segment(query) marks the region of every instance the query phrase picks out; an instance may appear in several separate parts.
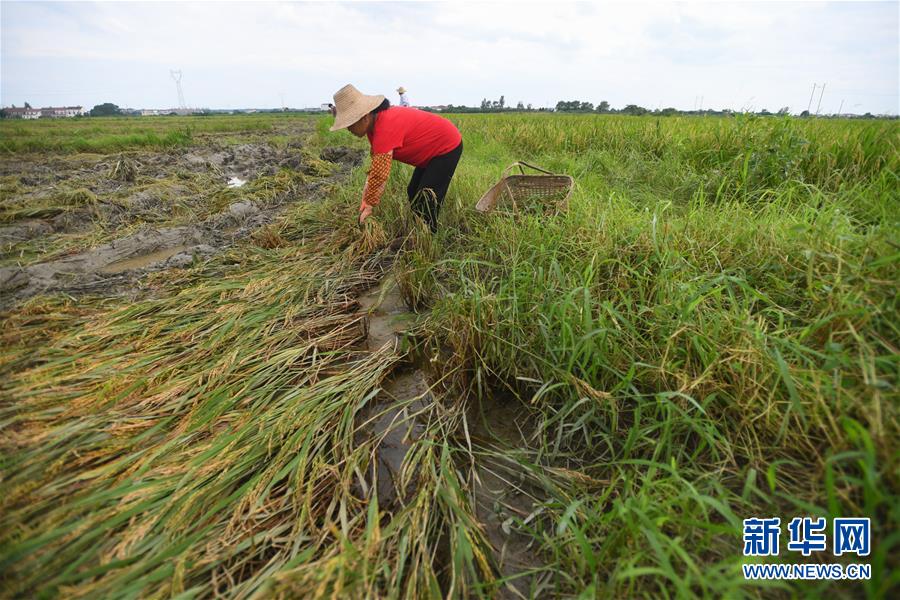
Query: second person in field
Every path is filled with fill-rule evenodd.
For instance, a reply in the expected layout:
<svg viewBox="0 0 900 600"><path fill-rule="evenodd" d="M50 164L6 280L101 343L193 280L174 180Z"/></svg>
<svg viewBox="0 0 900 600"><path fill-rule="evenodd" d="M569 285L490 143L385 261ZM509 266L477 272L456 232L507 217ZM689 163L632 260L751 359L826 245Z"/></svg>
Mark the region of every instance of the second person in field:
<svg viewBox="0 0 900 600"><path fill-rule="evenodd" d="M331 132L346 128L357 137L367 136L371 147L371 165L363 192L359 210L359 223L364 222L379 203L394 160L416 167L406 190L413 211L427 223L432 232L436 232L440 208L462 153L463 146L460 132L449 120L431 113L407 107L392 107L383 95L365 95L349 83L334 94L335 120Z"/></svg>

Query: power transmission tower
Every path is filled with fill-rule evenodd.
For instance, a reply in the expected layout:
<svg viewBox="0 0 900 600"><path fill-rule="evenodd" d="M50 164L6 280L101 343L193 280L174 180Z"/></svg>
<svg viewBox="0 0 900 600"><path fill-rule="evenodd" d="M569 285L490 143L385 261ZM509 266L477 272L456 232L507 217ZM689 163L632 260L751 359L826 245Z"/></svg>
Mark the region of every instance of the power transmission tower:
<svg viewBox="0 0 900 600"><path fill-rule="evenodd" d="M822 100L824 93L825 87L828 83L823 83L817 108L816 115L818 115L820 110Z"/></svg>
<svg viewBox="0 0 900 600"><path fill-rule="evenodd" d="M809 102L808 105L807 112L808 114L811 108L811 103L813 99L817 84L814 83Z"/></svg>
<svg viewBox="0 0 900 600"><path fill-rule="evenodd" d="M186 105L181 84L182 74L181 70L176 71L174 70L170 70L170 74L173 79L176 83L179 107L179 109L187 109Z"/></svg>

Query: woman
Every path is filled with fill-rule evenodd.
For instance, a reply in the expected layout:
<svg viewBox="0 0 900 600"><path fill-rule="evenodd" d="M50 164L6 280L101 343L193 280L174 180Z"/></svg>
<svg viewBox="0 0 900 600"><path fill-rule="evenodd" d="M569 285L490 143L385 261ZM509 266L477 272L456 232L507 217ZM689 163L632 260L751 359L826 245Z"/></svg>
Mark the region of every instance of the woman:
<svg viewBox="0 0 900 600"><path fill-rule="evenodd" d="M393 159L416 167L406 191L412 210L427 223L432 232L436 232L439 211L462 152L462 138L456 127L448 119L423 111L406 107L392 107L383 95L364 95L352 85L346 85L333 95L336 109L335 123L329 130L336 131L346 128L357 137L367 136L371 146L371 163L360 206L359 222L363 223L378 204L383 193Z"/></svg>

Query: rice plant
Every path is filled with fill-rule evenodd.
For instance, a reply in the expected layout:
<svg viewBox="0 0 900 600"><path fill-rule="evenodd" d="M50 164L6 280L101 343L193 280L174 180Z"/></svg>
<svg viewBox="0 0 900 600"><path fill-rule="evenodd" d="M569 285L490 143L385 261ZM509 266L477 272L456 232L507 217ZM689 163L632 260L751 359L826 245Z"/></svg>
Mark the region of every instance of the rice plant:
<svg viewBox="0 0 900 600"><path fill-rule="evenodd" d="M458 115L466 147L434 236L422 229L405 204L406 167L395 165L383 203L363 230L357 226L355 209L365 172L288 211L278 225L191 269L151 274L139 299L39 296L5 313L0 332L0 421L2 429L2 595L54 597L691 597L846 596L891 597L898 584L898 305L900 209L897 123L744 118L712 119L542 115ZM872 580L858 582L750 582L741 577L741 520L753 516L869 516L873 526ZM476 214L473 205L512 160L527 160L577 179L567 212L557 216ZM365 350L365 318L357 299L392 270L407 303L417 311L411 347ZM396 484L401 493L390 503L379 502L370 473L380 451L377 437L361 435L360 415L402 408L416 424ZM383 399L383 387L411 363L431 375L430 399ZM318 124L319 143L356 143L345 134L332 136L324 118Z"/></svg>

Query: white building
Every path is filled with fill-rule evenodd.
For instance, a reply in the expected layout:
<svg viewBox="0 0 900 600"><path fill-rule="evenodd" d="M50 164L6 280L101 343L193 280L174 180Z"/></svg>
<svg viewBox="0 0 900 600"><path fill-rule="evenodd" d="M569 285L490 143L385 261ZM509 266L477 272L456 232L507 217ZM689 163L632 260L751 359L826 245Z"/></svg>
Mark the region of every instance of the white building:
<svg viewBox="0 0 900 600"><path fill-rule="evenodd" d="M40 109L40 114L41 118L69 118L85 114L82 106L68 106L66 107L47 107Z"/></svg>
<svg viewBox="0 0 900 600"><path fill-rule="evenodd" d="M41 117L42 110L29 107L14 107L4 108L3 110L7 118L33 119L37 119Z"/></svg>

